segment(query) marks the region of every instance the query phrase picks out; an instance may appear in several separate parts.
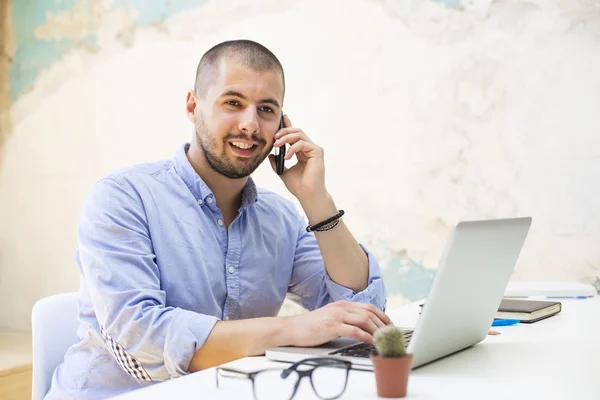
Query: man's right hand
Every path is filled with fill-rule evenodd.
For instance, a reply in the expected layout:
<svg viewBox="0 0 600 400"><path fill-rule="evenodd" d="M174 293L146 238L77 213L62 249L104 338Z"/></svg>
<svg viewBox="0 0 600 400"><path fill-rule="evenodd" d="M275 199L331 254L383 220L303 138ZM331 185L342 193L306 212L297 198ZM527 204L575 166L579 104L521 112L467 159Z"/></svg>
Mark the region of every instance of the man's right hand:
<svg viewBox="0 0 600 400"><path fill-rule="evenodd" d="M389 317L373 305L347 301L338 301L308 313L290 317L268 317L229 321L217 321L206 341L194 355L189 366L189 371L194 372L247 356L263 355L267 349L282 346L310 347L319 345L343 336L372 344L372 335L377 328L391 324Z"/></svg>
<svg viewBox="0 0 600 400"><path fill-rule="evenodd" d="M372 344L374 331L378 328L391 324L391 319L374 305L348 301L337 301L305 314L289 317L291 341L292 346L303 347L317 346L340 337L347 337Z"/></svg>

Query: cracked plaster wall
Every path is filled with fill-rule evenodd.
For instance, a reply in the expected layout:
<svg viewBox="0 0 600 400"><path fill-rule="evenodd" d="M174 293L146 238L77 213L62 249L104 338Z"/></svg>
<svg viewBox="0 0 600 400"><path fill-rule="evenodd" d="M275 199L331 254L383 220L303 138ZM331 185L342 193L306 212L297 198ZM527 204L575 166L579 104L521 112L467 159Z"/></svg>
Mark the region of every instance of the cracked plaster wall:
<svg viewBox="0 0 600 400"><path fill-rule="evenodd" d="M3 145L9 133L9 118L10 96L10 66L12 62L14 50L13 48L12 31L11 4L11 0L0 0L0 152L2 151Z"/></svg>
<svg viewBox="0 0 600 400"><path fill-rule="evenodd" d="M600 193L600 75L600 7L593 0L471 0L459 1L363 0L318 2L309 0L199 1L117 1L18 1L13 11L16 39L15 61L11 68L12 132L0 172L0 301L12 306L0 310L0 328L28 330L31 305L41 296L78 289L78 276L73 259L76 223L83 200L94 182L113 169L135 163L171 157L179 144L192 136L184 114L185 91L193 84L194 69L201 54L216 42L241 36L263 42L281 58L289 81L285 107L291 119L326 149L328 185L355 235L381 258L392 306L425 296L452 225L462 219L532 215L535 221L512 279L598 281L600 266L600 215L597 204ZM257 182L289 197L283 186L267 167L256 171Z"/></svg>

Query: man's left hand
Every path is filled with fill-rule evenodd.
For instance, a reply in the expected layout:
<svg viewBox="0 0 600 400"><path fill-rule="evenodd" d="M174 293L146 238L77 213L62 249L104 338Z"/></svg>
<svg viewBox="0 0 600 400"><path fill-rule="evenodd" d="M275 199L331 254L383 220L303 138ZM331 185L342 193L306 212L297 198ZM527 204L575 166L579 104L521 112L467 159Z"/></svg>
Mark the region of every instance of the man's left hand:
<svg viewBox="0 0 600 400"><path fill-rule="evenodd" d="M285 144L289 145L286 152L285 160L290 160L293 155L296 155L298 162L290 168L285 168L281 178L289 191L297 198L301 201L313 197L323 196L327 194L324 176L324 153L323 149L315 144L301 129L292 127L290 120L286 114L284 117L284 128L280 129L274 136L275 140L274 147L279 147ZM269 158L273 170L276 171L276 159L274 155L270 155Z"/></svg>

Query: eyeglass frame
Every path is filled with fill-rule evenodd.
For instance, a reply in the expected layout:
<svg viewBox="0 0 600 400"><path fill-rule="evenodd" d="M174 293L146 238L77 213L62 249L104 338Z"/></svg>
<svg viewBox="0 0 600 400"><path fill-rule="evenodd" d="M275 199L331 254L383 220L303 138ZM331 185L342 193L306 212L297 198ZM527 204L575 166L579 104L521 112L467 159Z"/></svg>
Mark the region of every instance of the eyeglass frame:
<svg viewBox="0 0 600 400"><path fill-rule="evenodd" d="M313 392L322 400L334 400L340 397L346 391L349 375L352 365L350 361L326 357L316 357L301 360L284 369L280 368L267 368L250 372L246 372L226 367L216 367L216 386L219 387L219 376L222 371L229 375L223 375L223 376L235 378L250 379L252 383L253 393L254 400L259 400L256 393L255 378L259 373L267 371L281 371L280 377L283 379L287 378L292 372L296 372L298 376L292 393L288 400L292 400L296 394L299 387L300 383L304 377L308 377L310 381ZM312 377L312 373L317 368L334 364L346 368L346 374L343 388L337 396L325 398L321 397L315 388ZM306 364L312 364L313 368L305 370L297 370L298 367Z"/></svg>

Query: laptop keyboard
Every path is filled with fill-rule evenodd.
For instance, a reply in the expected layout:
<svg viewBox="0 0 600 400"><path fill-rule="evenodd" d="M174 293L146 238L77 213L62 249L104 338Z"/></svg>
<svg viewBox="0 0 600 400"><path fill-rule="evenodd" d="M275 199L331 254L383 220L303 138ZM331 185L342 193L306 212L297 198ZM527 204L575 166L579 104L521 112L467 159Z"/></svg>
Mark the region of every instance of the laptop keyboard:
<svg viewBox="0 0 600 400"><path fill-rule="evenodd" d="M375 346L362 342L331 352L330 355L337 355L351 357L368 358L371 354L376 352ZM404 332L405 350L408 345L412 336L413 330L406 330Z"/></svg>

